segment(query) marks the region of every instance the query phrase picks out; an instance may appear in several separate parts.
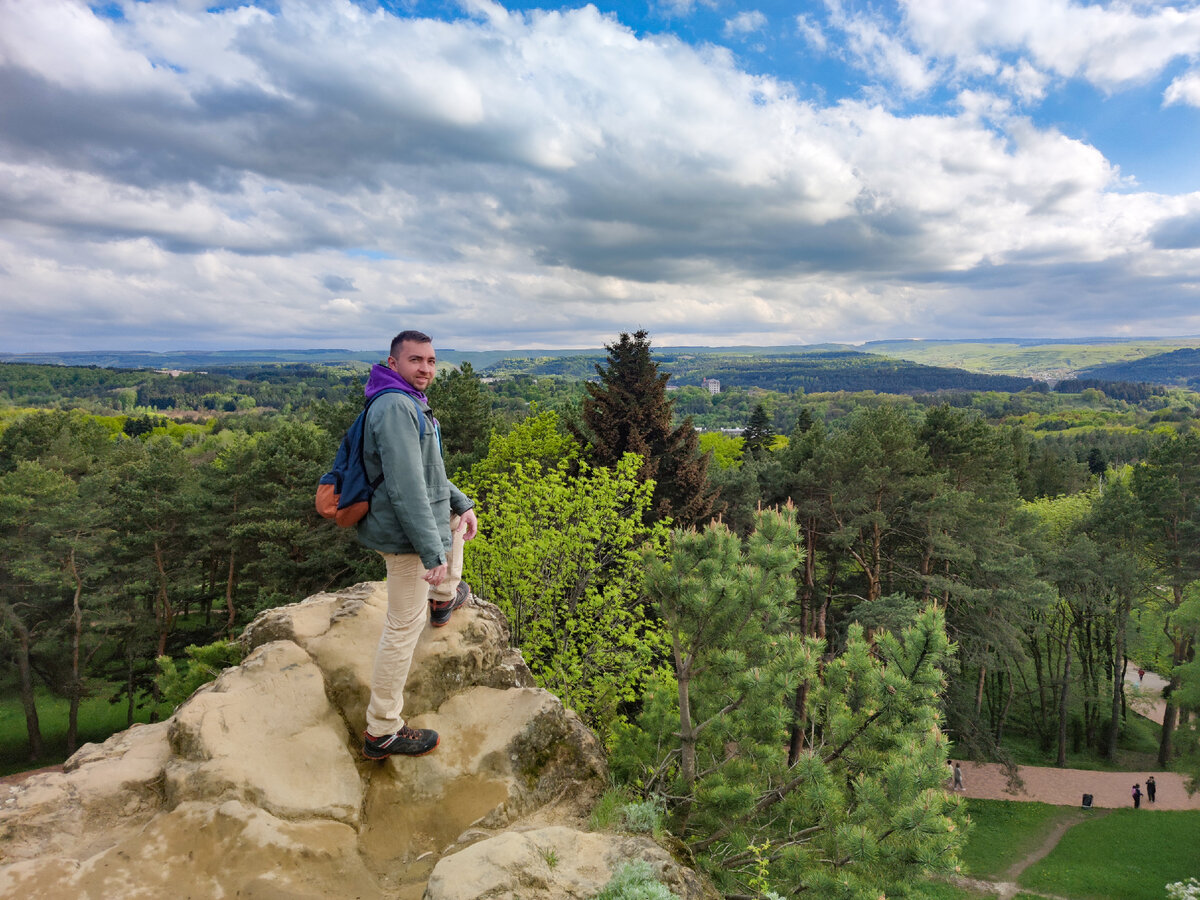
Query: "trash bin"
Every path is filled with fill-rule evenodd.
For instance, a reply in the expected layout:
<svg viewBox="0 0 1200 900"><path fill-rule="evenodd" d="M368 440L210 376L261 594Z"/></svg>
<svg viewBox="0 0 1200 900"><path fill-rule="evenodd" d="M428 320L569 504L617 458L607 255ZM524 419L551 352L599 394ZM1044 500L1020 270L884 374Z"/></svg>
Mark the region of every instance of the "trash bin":
<svg viewBox="0 0 1200 900"><path fill-rule="evenodd" d="M1082 808L1087 809L1091 809L1093 802L1093 795L1089 793L1084 793L1082 796Z"/></svg>

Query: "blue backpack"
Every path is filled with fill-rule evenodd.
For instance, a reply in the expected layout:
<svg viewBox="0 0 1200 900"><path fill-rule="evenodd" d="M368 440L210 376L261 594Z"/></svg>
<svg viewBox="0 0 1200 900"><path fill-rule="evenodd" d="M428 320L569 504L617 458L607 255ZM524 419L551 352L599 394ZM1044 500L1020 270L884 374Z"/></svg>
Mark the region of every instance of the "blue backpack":
<svg viewBox="0 0 1200 900"><path fill-rule="evenodd" d="M384 393L401 393L408 396L417 408L420 440L424 438L426 429L426 417L415 396L396 389L385 389L371 397L348 430L340 445L331 470L319 479L315 502L318 513L324 518L333 519L340 527L350 527L357 524L367 514L373 493L383 481L383 473L373 480L368 479L363 460L365 419L371 404Z"/></svg>

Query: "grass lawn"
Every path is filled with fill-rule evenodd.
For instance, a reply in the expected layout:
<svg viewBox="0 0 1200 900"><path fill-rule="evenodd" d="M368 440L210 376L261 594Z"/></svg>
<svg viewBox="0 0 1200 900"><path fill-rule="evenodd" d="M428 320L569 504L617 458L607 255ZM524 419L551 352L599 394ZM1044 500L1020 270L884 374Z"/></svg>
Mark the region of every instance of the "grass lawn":
<svg viewBox="0 0 1200 900"><path fill-rule="evenodd" d="M1068 831L1049 856L1023 873L1019 880L1023 888L1070 897L1074 900L1163 900L1166 884L1183 880L1200 872L1200 812L1120 809L1100 819L1083 823Z"/></svg>
<svg viewBox="0 0 1200 900"><path fill-rule="evenodd" d="M1012 865L1038 848L1044 839L1058 822L1076 817L1078 811L1073 808L1037 803L995 800L971 799L966 802L972 825L963 854L964 865L968 875L989 879L997 878Z"/></svg>
<svg viewBox="0 0 1200 900"><path fill-rule="evenodd" d="M982 893L942 882L929 880L914 884L905 892L893 893L891 888L886 895L890 900L894 897L900 900L985 900L990 897L994 900L995 894Z"/></svg>
<svg viewBox="0 0 1200 900"><path fill-rule="evenodd" d="M0 776L65 762L67 755L65 742L68 714L68 702L43 691L37 691L36 702L45 751L39 760L31 762L28 757L28 740L23 709L14 689L8 689L0 699ZM110 704L104 696L86 698L80 705L78 744L103 741L114 733L127 728L125 703ZM149 722L152 707L147 704L135 710L135 722ZM166 718L172 711L169 705L163 705L159 711L160 718Z"/></svg>

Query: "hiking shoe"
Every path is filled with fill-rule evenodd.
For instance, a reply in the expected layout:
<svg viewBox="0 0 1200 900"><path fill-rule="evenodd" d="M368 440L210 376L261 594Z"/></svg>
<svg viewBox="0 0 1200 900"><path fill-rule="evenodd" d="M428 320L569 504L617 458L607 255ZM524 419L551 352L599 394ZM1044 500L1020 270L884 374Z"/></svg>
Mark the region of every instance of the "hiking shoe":
<svg viewBox="0 0 1200 900"><path fill-rule="evenodd" d="M421 756L431 751L439 744L439 736L436 731L428 729L416 729L405 726L395 733L374 738L368 733L364 733L364 741L361 754L367 759L380 760L392 755Z"/></svg>
<svg viewBox="0 0 1200 900"><path fill-rule="evenodd" d="M431 614L431 624L435 627L441 627L449 623L453 611L461 607L470 594L469 585L464 581L460 581L453 599L448 601L436 601L430 600Z"/></svg>

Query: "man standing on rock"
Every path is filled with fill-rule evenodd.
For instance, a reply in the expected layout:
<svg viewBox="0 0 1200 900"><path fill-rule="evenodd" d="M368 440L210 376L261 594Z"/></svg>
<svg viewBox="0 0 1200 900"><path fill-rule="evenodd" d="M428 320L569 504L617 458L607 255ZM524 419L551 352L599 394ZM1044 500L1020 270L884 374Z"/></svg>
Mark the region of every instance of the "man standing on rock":
<svg viewBox="0 0 1200 900"><path fill-rule="evenodd" d="M369 511L357 527L359 542L383 554L387 573L388 609L375 660L362 754L369 759L383 759L394 754L416 756L433 751L440 739L434 730L409 728L402 719L403 694L414 651L424 625L427 604L434 627L444 626L470 593L461 578L463 542L475 537L477 524L472 501L448 480L443 463L439 425L431 412L425 392L436 374L436 355L430 337L418 331L403 331L393 339L386 366L374 365L364 391L369 405L364 425L363 459L366 475L374 484L382 477L372 496Z"/></svg>

